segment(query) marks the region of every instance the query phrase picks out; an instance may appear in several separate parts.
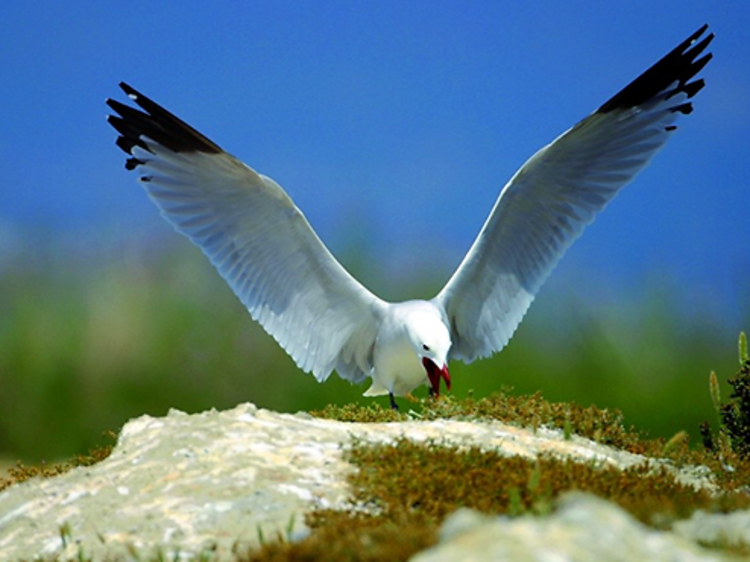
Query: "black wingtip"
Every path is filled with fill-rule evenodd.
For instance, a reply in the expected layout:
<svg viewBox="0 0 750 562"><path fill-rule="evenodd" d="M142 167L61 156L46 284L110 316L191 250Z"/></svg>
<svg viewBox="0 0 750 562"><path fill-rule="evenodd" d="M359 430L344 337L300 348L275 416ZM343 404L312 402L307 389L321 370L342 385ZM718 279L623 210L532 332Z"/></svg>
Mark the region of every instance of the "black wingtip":
<svg viewBox="0 0 750 562"><path fill-rule="evenodd" d="M709 25L705 22L701 27L688 38L685 42L685 43L689 44L702 35L708 29Z"/></svg>
<svg viewBox="0 0 750 562"><path fill-rule="evenodd" d="M223 150L209 139L167 110L124 82L120 82L119 86L123 91L139 108L133 107L112 99L107 99L106 104L118 115L109 115L108 123L120 134L115 144L130 155L134 147L150 150L144 139L153 141L174 152L190 152L219 153ZM143 162L135 158L131 158L126 161L126 169L133 169Z"/></svg>
<svg viewBox="0 0 750 562"><path fill-rule="evenodd" d="M689 99L693 97L705 84L703 80L689 81L701 71L712 58L711 53L706 53L703 57L698 58L708 46L714 38L714 34L710 33L698 42L698 39L708 30L708 24L704 24L696 31L666 55L598 109L598 113L605 113L620 109L632 108L642 104L660 94L664 94L666 99L684 91ZM678 83L676 87L667 91L674 83Z"/></svg>
<svg viewBox="0 0 750 562"><path fill-rule="evenodd" d="M121 81L118 85L122 89L124 93L130 97L138 96L139 94L136 90L125 82Z"/></svg>

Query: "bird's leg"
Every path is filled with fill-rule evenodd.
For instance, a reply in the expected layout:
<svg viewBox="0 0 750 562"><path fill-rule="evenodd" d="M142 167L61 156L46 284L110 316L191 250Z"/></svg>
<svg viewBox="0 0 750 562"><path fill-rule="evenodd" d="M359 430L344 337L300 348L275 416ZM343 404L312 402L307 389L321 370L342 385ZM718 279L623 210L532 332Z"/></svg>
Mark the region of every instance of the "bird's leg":
<svg viewBox="0 0 750 562"><path fill-rule="evenodd" d="M389 395L390 401L390 405L392 410L397 411L399 410L398 404L396 403L395 398L392 392Z"/></svg>

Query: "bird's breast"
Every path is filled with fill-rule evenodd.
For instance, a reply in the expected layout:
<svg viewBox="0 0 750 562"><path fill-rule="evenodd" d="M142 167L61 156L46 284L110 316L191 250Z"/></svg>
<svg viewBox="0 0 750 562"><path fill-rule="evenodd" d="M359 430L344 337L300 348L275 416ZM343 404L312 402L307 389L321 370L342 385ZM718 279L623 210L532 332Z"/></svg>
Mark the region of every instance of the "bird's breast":
<svg viewBox="0 0 750 562"><path fill-rule="evenodd" d="M427 381L426 373L418 357L409 343L394 341L375 350L374 359L373 387L380 385L397 396L402 396L410 392Z"/></svg>

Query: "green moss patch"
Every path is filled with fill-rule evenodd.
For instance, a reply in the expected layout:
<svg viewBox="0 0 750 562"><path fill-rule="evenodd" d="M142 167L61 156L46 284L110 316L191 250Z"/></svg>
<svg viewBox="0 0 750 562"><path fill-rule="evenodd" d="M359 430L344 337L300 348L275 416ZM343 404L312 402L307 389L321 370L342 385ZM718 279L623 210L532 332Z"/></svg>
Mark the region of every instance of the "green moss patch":
<svg viewBox="0 0 750 562"><path fill-rule="evenodd" d="M420 411L415 414L404 414L377 406L352 404L345 406L329 406L319 411L311 411L314 416L348 422L377 422L402 421L416 418L425 421L439 419L451 419L475 421L494 420L518 426L536 428L543 426L557 428L586 437L598 442L639 454L647 452L644 446L645 436L634 429L624 427L622 413L617 410L598 409L594 406L584 407L574 404L548 402L540 394L513 396L511 388L507 388L486 398L476 399L472 397L458 400L449 395L437 399L427 398L419 404ZM657 448L662 448L665 444L660 440Z"/></svg>
<svg viewBox="0 0 750 562"><path fill-rule="evenodd" d="M329 561L395 562L406 560L418 552L434 544L437 540L437 527L434 522L421 519L417 516L380 515L376 516L353 512L339 511L320 511L308 516L306 521L313 529L312 537L296 543L292 543L281 540L266 544L260 549L239 556L237 560L254 562L295 561L306 562Z"/></svg>
<svg viewBox="0 0 750 562"><path fill-rule="evenodd" d="M376 515L328 510L315 512L306 519L313 531L310 537L297 543L274 542L249 555L247 560L404 560L435 542L439 526L446 516L460 507L469 507L488 514L548 513L561 493L571 490L591 492L618 504L648 525L664 529L674 521L688 516L697 509L709 511L724 511L750 507L750 498L744 494L731 492L714 495L678 482L667 468L646 463L623 470L601 463L582 463L550 456L541 456L535 460L518 457L507 457L474 447L462 448L434 443L420 444L402 439L390 445L354 443L347 458L360 469L350 477L353 506L363 506Z"/></svg>
<svg viewBox="0 0 750 562"><path fill-rule="evenodd" d="M105 459L111 454L113 446L117 439L117 434L111 431L104 433L105 438L112 443L95 448L84 454L80 454L73 458L60 463L54 463L50 465L42 464L38 466L27 466L18 461L15 466L8 469L6 477L0 476L0 491L14 484L23 482L37 476L45 478L57 476L65 473L74 468L82 466L91 466Z"/></svg>
<svg viewBox="0 0 750 562"><path fill-rule="evenodd" d="M664 462L648 462L622 470L601 462L582 462L543 455L534 460L518 457L507 457L475 447L463 448L437 443L413 443L403 438L392 444L353 443L347 458L359 469L349 478L353 494L351 511L320 510L306 516L313 533L298 543L274 542L248 554L246 560L404 560L436 542L439 527L446 516L460 507L469 507L488 514L548 513L559 495L570 490L586 491L616 503L645 524L667 530L673 522L690 516L694 511L727 512L750 507L750 498L746 486L750 478L750 460L743 445L747 429L743 421L750 411L750 368L745 352L737 378L729 380L734 390L730 405L717 405L723 438L735 447L705 447L690 448L688 434L682 431L669 440L652 439L624 424L621 412L545 401L538 393L528 396L514 396L507 391L486 398L459 400L449 397L421 402L419 411L409 415L373 406L330 406L312 415L349 422L386 422L413 419L497 420L514 425L536 428L543 426L562 429L565 436L576 434L610 446L656 459L664 459L673 466L703 465L707 467L719 489L715 494L680 483ZM726 545L705 545L717 549L739 553Z"/></svg>
<svg viewBox="0 0 750 562"><path fill-rule="evenodd" d="M351 423L351 422L368 423L382 423L404 421L412 419L409 414L383 407L376 403L371 403L367 405L363 405L355 403L351 403L342 406L336 405L329 405L321 410L313 410L308 413L313 416L319 418Z"/></svg>

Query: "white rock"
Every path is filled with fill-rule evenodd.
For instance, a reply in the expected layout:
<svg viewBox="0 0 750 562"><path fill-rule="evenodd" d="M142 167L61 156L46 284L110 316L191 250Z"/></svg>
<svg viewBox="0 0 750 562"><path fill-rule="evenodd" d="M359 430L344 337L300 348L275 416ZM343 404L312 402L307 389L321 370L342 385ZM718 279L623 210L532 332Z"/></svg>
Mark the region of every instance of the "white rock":
<svg viewBox="0 0 750 562"><path fill-rule="evenodd" d="M190 416L173 409L165 418L140 417L126 424L110 457L95 466L77 469L53 479L34 479L0 492L0 560L54 556L76 558L80 549L95 560L118 557L127 560L133 551L145 559L159 548L170 561L177 550L182 560L210 550L217 560L231 559L232 547L257 545L261 535L268 541L280 533L296 539L307 534L302 515L316 506L346 508L349 494L345 478L354 468L344 461L342 453L353 437L370 442L390 442L402 436L418 441L480 446L504 454L534 458L541 453L550 453L588 462L593 460L622 468L645 462L645 458L617 450L577 437L566 441L561 432L540 428L536 433L496 422L414 421L385 424L343 423L300 415L278 414L246 404L224 412L210 411ZM707 485L704 479L693 479L693 485Z"/></svg>
<svg viewBox="0 0 750 562"><path fill-rule="evenodd" d="M674 526L674 532L679 535L704 544L713 544L750 549L750 510L742 510L730 513L708 513L701 511L695 512L689 519L677 522Z"/></svg>
<svg viewBox="0 0 750 562"><path fill-rule="evenodd" d="M722 555L702 548L687 540L669 533L656 531L646 527L616 505L592 495L574 492L562 496L554 513L545 517L525 516L516 518L483 516L467 509L459 510L447 518L443 525L439 544L412 557L411 562L467 562L500 561L518 562L531 561L554 562L562 561L593 562L609 561L613 562L658 561L704 562L726 560Z"/></svg>

